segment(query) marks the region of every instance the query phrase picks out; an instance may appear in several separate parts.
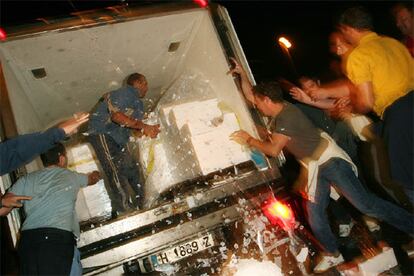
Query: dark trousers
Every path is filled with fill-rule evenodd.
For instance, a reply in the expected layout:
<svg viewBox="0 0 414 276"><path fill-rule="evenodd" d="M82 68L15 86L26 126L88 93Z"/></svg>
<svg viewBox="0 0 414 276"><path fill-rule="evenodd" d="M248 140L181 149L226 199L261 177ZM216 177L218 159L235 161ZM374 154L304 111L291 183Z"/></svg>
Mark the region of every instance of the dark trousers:
<svg viewBox="0 0 414 276"><path fill-rule="evenodd" d="M92 145L109 182L104 184L110 198L113 211L124 211L130 208L130 198L128 190L129 185L135 193L131 199L139 208L142 208L143 196L143 186L144 182L142 179L139 166L130 153L126 146L121 146L117 144L111 136L105 134L89 135L88 140Z"/></svg>
<svg viewBox="0 0 414 276"><path fill-rule="evenodd" d="M385 110L383 123L382 136L387 146L390 161L391 177L397 182L402 185L407 195L414 205L414 190L413 173L414 169L413 165L414 153L413 143L414 113L414 91L411 92L397 100Z"/></svg>
<svg viewBox="0 0 414 276"><path fill-rule="evenodd" d="M74 251L74 247L76 243L72 232L54 228L39 228L37 229L21 231L21 238L18 248L18 252L20 260L20 275L68 275L70 274Z"/></svg>

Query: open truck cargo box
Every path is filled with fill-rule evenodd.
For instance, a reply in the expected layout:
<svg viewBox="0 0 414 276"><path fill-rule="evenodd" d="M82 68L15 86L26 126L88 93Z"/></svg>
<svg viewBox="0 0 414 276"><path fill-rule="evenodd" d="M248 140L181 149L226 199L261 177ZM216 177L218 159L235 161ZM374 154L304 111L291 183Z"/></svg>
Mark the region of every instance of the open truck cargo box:
<svg viewBox="0 0 414 276"><path fill-rule="evenodd" d="M43 130L78 111L89 111L104 93L119 88L127 74L139 72L145 75L149 84L149 90L144 100L145 107L151 111L148 119L161 124L161 135L155 142L142 139L131 143L147 178L149 208L110 220L82 223L82 233L78 243L85 272L95 274L136 263L137 271L148 272L165 262L164 257L188 242L200 243L206 249L216 244L222 237L220 227L241 219L237 207L237 196L257 197L260 189L270 183L277 186L280 176L275 160L269 160L259 170L250 159L250 153L238 145L231 144L224 150L230 132L240 128L257 135L253 118L233 77L225 73L229 70L228 57L234 56L248 69L250 79L254 81L227 12L222 6L214 5L204 8L188 3L133 8L114 7L101 11L85 12L73 17L10 30L8 40L0 43L3 94L8 97L7 106L2 106L2 115L12 117L13 126L19 134ZM19 214L16 210L8 217L14 241L18 240ZM200 122L188 123L185 114L193 114L196 119L196 111L213 118L203 127ZM95 209L83 217L87 220L100 213L96 208L108 208L108 200L103 197L94 203ZM26 167L27 171L39 170L41 166L37 160ZM223 145L221 151L213 147L207 152L202 143ZM10 184L10 179L6 174L1 181L3 192ZM73 152L86 150L87 145L79 144L73 146ZM219 124L230 128L218 129L213 123L219 117ZM87 191L78 205L85 207ZM193 106L186 113L180 113L187 105ZM214 239L213 243L203 243L202 239ZM71 169L80 169L74 160ZM188 256L182 256L168 261L173 262ZM105 190L101 184L96 190ZM212 112L215 107L220 114ZM91 154L88 161L94 162Z"/></svg>

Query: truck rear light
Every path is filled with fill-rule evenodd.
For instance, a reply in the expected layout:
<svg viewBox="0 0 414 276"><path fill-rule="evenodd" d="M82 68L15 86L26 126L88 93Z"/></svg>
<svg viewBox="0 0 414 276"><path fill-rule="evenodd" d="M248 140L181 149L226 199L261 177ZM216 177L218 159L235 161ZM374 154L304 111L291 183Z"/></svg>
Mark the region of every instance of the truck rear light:
<svg viewBox="0 0 414 276"><path fill-rule="evenodd" d="M7 37L7 35L4 29L0 28L0 41L5 41Z"/></svg>
<svg viewBox="0 0 414 276"><path fill-rule="evenodd" d="M204 8L208 6L208 0L193 0L193 2L200 6L202 8Z"/></svg>
<svg viewBox="0 0 414 276"><path fill-rule="evenodd" d="M265 215L268 219L273 225L278 225L285 230L290 230L294 229L295 225L295 218L292 209L286 204L274 198L271 198L263 205L262 210Z"/></svg>

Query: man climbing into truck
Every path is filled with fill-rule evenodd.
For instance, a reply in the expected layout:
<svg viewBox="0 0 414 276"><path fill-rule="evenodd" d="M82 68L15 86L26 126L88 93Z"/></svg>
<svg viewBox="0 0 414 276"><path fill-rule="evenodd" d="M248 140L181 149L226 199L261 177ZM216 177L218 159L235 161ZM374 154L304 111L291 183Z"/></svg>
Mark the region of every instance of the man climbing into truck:
<svg viewBox="0 0 414 276"><path fill-rule="evenodd" d="M144 105L141 99L145 96L148 90L148 84L144 75L137 73L133 73L127 77L125 86L105 94L100 99L91 112L91 117L89 123L89 133L88 140L92 145L109 182L105 185L111 201L113 216L132 209L142 209L143 199L144 194L143 189L144 182L137 162L130 152L127 145L133 130L140 132L143 135L153 138L157 137L159 131L159 125L150 125L143 123L144 115ZM128 185L131 187L135 194L131 199L128 192ZM132 207L134 202L137 207Z"/></svg>

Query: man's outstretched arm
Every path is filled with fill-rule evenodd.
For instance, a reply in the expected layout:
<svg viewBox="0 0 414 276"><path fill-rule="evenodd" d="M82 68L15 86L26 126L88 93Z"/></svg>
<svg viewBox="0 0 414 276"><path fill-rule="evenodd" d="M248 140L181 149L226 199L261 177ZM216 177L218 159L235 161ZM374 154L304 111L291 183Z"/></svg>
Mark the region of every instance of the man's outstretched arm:
<svg viewBox="0 0 414 276"><path fill-rule="evenodd" d="M53 147L58 142L64 139L66 135L72 134L76 132L79 126L89 119L89 113L76 113L73 118L63 122L56 127L49 129L44 132L33 133L31 134L21 135L1 143L0 144L0 175L8 173L32 161L37 156Z"/></svg>
<svg viewBox="0 0 414 276"><path fill-rule="evenodd" d="M242 91L246 99L250 104L254 106L255 103L254 98L253 88L248 77L246 72L238 62L233 57L229 59L233 62L234 66L228 73L229 74L236 74L240 76L241 86Z"/></svg>
<svg viewBox="0 0 414 276"><path fill-rule="evenodd" d="M241 144L247 145L260 151L266 155L274 157L278 156L282 150L291 138L285 135L276 133L272 133L271 137L270 137L269 141L263 141L255 138L243 130L240 130L233 133L230 137L233 140Z"/></svg>

